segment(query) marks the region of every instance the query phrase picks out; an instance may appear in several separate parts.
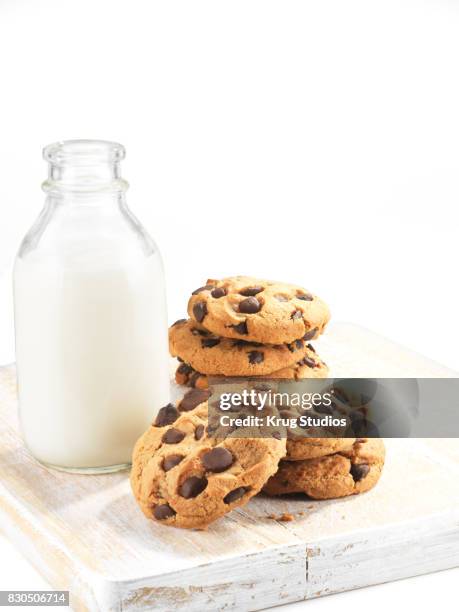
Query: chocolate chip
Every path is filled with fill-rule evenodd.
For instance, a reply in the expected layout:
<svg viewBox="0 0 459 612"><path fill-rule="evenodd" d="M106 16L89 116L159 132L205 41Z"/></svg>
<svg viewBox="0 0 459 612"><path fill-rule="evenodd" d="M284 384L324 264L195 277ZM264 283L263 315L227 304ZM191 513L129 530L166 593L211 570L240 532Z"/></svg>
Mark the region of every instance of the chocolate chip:
<svg viewBox="0 0 459 612"><path fill-rule="evenodd" d="M244 495L249 489L246 487L239 487L229 492L224 498L224 503L229 504L234 502L242 498Z"/></svg>
<svg viewBox="0 0 459 612"><path fill-rule="evenodd" d="M316 336L318 329L319 328L312 328L304 334L303 339L305 341L311 340L312 339Z"/></svg>
<svg viewBox="0 0 459 612"><path fill-rule="evenodd" d="M254 296L263 291L264 289L263 287L259 286L254 286L252 287L248 287L240 291L239 294L245 296L245 297Z"/></svg>
<svg viewBox="0 0 459 612"><path fill-rule="evenodd" d="M180 372L179 369L181 368L178 368L175 374L175 380L177 384L182 385L187 385L189 381L190 375L190 373L185 371L186 372Z"/></svg>
<svg viewBox="0 0 459 612"><path fill-rule="evenodd" d="M200 287L192 292L192 295L196 295L204 291L208 290L213 289L214 286L212 285L208 285Z"/></svg>
<svg viewBox="0 0 459 612"><path fill-rule="evenodd" d="M189 385L193 388L195 388L198 380L201 376L201 374L200 373L195 371L192 375L189 380Z"/></svg>
<svg viewBox="0 0 459 612"><path fill-rule="evenodd" d="M203 437L205 428L204 429L204 425L198 425L195 430L195 435L194 433L195 440L199 440Z"/></svg>
<svg viewBox="0 0 459 612"><path fill-rule="evenodd" d="M181 401L178 406L180 410L186 412L194 409L200 404L204 402L209 398L210 394L209 390L201 389L192 389L186 393Z"/></svg>
<svg viewBox="0 0 459 612"><path fill-rule="evenodd" d="M247 324L245 321L235 325L230 326L233 328L235 332L242 335L247 335L248 333Z"/></svg>
<svg viewBox="0 0 459 612"><path fill-rule="evenodd" d="M258 364L263 362L264 360L264 354L260 351L252 351L248 353L249 363L252 364Z"/></svg>
<svg viewBox="0 0 459 612"><path fill-rule="evenodd" d="M200 323L202 322L207 314L207 306L205 302L197 302L193 307L193 313L196 320Z"/></svg>
<svg viewBox="0 0 459 612"><path fill-rule="evenodd" d="M249 297L239 302L239 312L247 314L254 314L260 311L261 307L260 303L256 297Z"/></svg>
<svg viewBox="0 0 459 612"><path fill-rule="evenodd" d="M219 344L220 342L220 338L209 338L205 339L202 339L201 342L202 348L211 348Z"/></svg>
<svg viewBox="0 0 459 612"><path fill-rule="evenodd" d="M296 339L294 343L296 348L299 350L303 348L303 341L300 339Z"/></svg>
<svg viewBox="0 0 459 612"><path fill-rule="evenodd" d="M177 454L173 454L164 458L162 465L164 471L166 472L168 471L180 463L184 457L181 455Z"/></svg>
<svg viewBox="0 0 459 612"><path fill-rule="evenodd" d="M169 404L163 407L159 410L155 421L153 426L159 427L163 427L170 424L174 423L179 416L179 412L173 404L169 403Z"/></svg>
<svg viewBox="0 0 459 612"><path fill-rule="evenodd" d="M307 301L311 301L314 299L312 294L308 293L304 293L304 294L297 295L296 298L302 300Z"/></svg>
<svg viewBox="0 0 459 612"><path fill-rule="evenodd" d="M316 362L311 358L307 357L304 357L301 363L304 365L308 366L309 368L313 368L317 366Z"/></svg>
<svg viewBox="0 0 459 612"><path fill-rule="evenodd" d="M186 319L180 319L176 321L172 324L172 327L176 326L180 324L186 323Z"/></svg>
<svg viewBox="0 0 459 612"><path fill-rule="evenodd" d="M308 349L313 352L316 353L316 352L315 348L311 345L313 344L308 343L307 346Z"/></svg>
<svg viewBox="0 0 459 612"><path fill-rule="evenodd" d="M193 368L187 364L185 363L181 363L181 364L177 369L177 371L179 374L188 375L193 371Z"/></svg>
<svg viewBox="0 0 459 612"><path fill-rule="evenodd" d="M291 315L291 319L293 319L293 320L302 318L303 314L304 313L300 310L295 310Z"/></svg>
<svg viewBox="0 0 459 612"><path fill-rule="evenodd" d="M211 291L211 296L215 298L220 298L225 296L226 294L227 296L227 289L223 287L217 287Z"/></svg>
<svg viewBox="0 0 459 612"><path fill-rule="evenodd" d="M324 414L333 415L333 410L331 406L326 405L322 404L317 404L319 405L314 406L315 413L316 412L320 414Z"/></svg>
<svg viewBox="0 0 459 612"><path fill-rule="evenodd" d="M198 335L201 336L206 337L212 334L208 331L203 329L193 328L191 331L192 334L196 336Z"/></svg>
<svg viewBox="0 0 459 612"><path fill-rule="evenodd" d="M271 386L267 383L258 383L257 385L253 387L254 391L261 392L269 391L271 388Z"/></svg>
<svg viewBox="0 0 459 612"><path fill-rule="evenodd" d="M207 479L203 477L191 476L183 482L178 491L180 495L186 499L197 497L206 488L208 483Z"/></svg>
<svg viewBox="0 0 459 612"><path fill-rule="evenodd" d="M355 482L359 482L361 480L366 477L370 470L370 468L368 464L360 463L362 464L352 464L350 470L350 472Z"/></svg>
<svg viewBox="0 0 459 612"><path fill-rule="evenodd" d="M183 432L175 428L171 428L165 432L162 438L162 441L166 444L176 444L180 442L184 439L186 434Z"/></svg>
<svg viewBox="0 0 459 612"><path fill-rule="evenodd" d="M173 517L176 513L174 509L169 506L169 504L165 503L167 504L162 504L155 507L153 513L154 517L158 520L164 520Z"/></svg>
<svg viewBox="0 0 459 612"><path fill-rule="evenodd" d="M202 463L206 470L213 472L222 472L229 468L233 464L234 460L233 456L230 451L223 447L216 447L202 455L201 459Z"/></svg>

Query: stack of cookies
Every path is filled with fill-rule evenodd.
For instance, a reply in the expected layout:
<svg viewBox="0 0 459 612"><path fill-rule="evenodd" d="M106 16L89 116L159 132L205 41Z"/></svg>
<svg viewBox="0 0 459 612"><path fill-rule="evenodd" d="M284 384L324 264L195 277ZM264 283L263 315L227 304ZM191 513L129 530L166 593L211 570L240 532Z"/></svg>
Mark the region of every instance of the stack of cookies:
<svg viewBox="0 0 459 612"><path fill-rule="evenodd" d="M208 424L208 390L191 389L176 406L170 404L160 409L152 426L141 436L134 449L131 476L132 490L145 516L165 525L186 528L204 529L212 522L236 508L245 505L251 498L262 490L269 495L276 495L302 492L313 498L326 499L358 494L371 489L379 479L384 462L384 446L380 439L322 439L306 438L291 440L272 434L241 438L229 436L222 438L209 435Z"/></svg>
<svg viewBox="0 0 459 612"><path fill-rule="evenodd" d="M382 440L365 438L307 437L287 431L285 435L261 428L245 437L213 435L209 423L207 376L276 378L293 379L327 377L329 371L309 342L322 332L329 319L328 307L318 297L297 286L245 277L234 277L221 280L209 280L206 285L193 292L188 305L189 320L178 321L169 329L170 352L180 360L175 380L193 387L176 406L170 404L160 409L154 422L138 441L134 450L130 485L145 516L165 525L201 529L230 511L245 504L260 491L273 496L292 493L306 493L310 498L325 499L358 494L371 489L379 479L384 463L385 450Z"/></svg>
<svg viewBox="0 0 459 612"><path fill-rule="evenodd" d="M328 306L317 296L296 285L238 276L219 280L209 279L206 285L193 292L188 304L189 320L178 320L169 330L170 353L181 362L176 371L176 383L199 388L208 388L207 376L279 378L289 379L324 378L328 376L328 368L316 353L310 341L322 333L330 317Z"/></svg>

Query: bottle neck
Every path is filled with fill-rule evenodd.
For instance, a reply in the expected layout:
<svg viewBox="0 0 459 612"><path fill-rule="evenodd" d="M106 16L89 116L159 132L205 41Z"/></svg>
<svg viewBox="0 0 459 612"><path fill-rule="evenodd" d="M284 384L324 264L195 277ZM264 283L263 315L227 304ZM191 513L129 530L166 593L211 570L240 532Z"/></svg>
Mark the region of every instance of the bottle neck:
<svg viewBox="0 0 459 612"><path fill-rule="evenodd" d="M85 200L91 200L95 197L99 198L104 194L122 194L128 189L128 183L121 178L120 162L124 157L124 150L119 144L102 141L69 141L48 146L44 151L44 158L49 162L48 177L42 186L49 196L58 197L65 199L74 198Z"/></svg>
<svg viewBox="0 0 459 612"><path fill-rule="evenodd" d="M63 207L70 212L75 213L79 210L87 209L87 214L113 214L121 209L127 211L127 204L124 190L76 191L59 188L54 188L50 190L47 189L46 205L54 208L59 207ZM91 208L94 213L89 213Z"/></svg>

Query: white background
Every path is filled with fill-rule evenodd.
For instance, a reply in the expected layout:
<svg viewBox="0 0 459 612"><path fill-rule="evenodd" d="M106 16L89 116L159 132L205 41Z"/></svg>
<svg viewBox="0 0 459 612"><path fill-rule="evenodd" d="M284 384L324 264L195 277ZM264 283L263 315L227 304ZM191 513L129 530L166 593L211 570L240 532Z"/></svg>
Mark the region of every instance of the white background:
<svg viewBox="0 0 459 612"><path fill-rule="evenodd" d="M459 180L459 4L451 1L262 1L40 0L0 0L0 364L14 361L10 270L19 242L39 212L44 197L39 188L46 172L40 149L51 141L68 138L102 138L120 141L128 148L123 175L130 181L129 204L160 245L166 266L170 320L184 315L188 292L209 278L241 273L292 281L305 286L329 301L335 319L355 321L459 370L457 263ZM426 611L437 603L436 589L453 597L454 571L326 599L310 604L320 610L368 605L383 610L396 599ZM6 543L0 545L0 589L36 587L39 579Z"/></svg>

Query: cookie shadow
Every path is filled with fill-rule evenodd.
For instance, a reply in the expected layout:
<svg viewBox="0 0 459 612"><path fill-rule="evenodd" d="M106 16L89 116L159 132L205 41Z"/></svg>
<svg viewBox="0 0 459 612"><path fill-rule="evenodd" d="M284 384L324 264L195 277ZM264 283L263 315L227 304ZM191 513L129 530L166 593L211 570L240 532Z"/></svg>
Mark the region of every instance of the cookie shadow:
<svg viewBox="0 0 459 612"><path fill-rule="evenodd" d="M324 509L336 506L342 507L344 505L352 502L356 496L353 495L344 497L322 500L312 498L303 493L293 493L275 496L270 496L265 493L261 492L256 497L258 516L261 520L281 522L284 526L293 525L295 521L302 520L306 521L316 514L324 511ZM292 515L293 519L290 521L283 521L281 518L283 514ZM359 495L366 495L364 493Z"/></svg>
<svg viewBox="0 0 459 612"><path fill-rule="evenodd" d="M196 564L208 561L208 551L213 551L213 555L227 557L237 553L239 549L247 549L247 533L250 529L250 524L244 525L239 524L239 528L235 529L234 520L238 511L234 511L210 524L207 529L186 529L160 524L144 516L132 495L127 493L110 502L98 515L98 519L106 528L108 533L119 533L128 546L136 551L136 555L148 557L153 550L166 555L196 560Z"/></svg>

